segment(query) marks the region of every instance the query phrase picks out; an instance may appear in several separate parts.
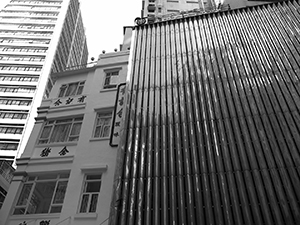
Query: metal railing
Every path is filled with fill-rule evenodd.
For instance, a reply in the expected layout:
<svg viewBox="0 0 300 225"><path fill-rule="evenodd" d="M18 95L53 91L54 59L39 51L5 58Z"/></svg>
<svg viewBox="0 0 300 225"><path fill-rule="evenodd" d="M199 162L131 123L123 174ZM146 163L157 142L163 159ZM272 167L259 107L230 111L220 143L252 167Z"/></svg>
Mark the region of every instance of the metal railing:
<svg viewBox="0 0 300 225"><path fill-rule="evenodd" d="M0 174L4 179L10 183L11 182L13 177L13 173L15 170L9 163L4 160L0 160Z"/></svg>
<svg viewBox="0 0 300 225"><path fill-rule="evenodd" d="M76 70L88 68L92 67L97 63L95 62L91 62L86 64L81 65L77 65L69 67L67 67L64 71Z"/></svg>

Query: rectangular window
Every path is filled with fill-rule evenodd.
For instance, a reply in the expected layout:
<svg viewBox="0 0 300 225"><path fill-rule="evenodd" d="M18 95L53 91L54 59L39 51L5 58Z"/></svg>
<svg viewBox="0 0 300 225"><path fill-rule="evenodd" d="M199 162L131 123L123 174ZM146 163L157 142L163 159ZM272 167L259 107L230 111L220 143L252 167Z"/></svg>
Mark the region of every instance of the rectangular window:
<svg viewBox="0 0 300 225"><path fill-rule="evenodd" d="M26 119L28 115L28 110L6 110L2 109L4 110L0 110L0 119Z"/></svg>
<svg viewBox="0 0 300 225"><path fill-rule="evenodd" d="M23 130L23 126L25 125L22 124L0 124L0 135L1 133L4 134L22 134Z"/></svg>
<svg viewBox="0 0 300 225"><path fill-rule="evenodd" d="M16 151L18 147L18 141L17 143L5 141L3 142L2 143L0 139L0 150ZM4 140L6 139L1 139Z"/></svg>
<svg viewBox="0 0 300 225"><path fill-rule="evenodd" d="M112 113L97 113L96 119L94 132L94 136L92 137L96 138L109 137L111 124L112 118Z"/></svg>
<svg viewBox="0 0 300 225"><path fill-rule="evenodd" d="M77 82L73 83L65 84L61 86L58 97L64 97L78 95L82 94L82 93L84 87L85 81L80 81L82 82Z"/></svg>
<svg viewBox="0 0 300 225"><path fill-rule="evenodd" d="M118 83L119 71L114 71L110 72L106 72L106 74L103 88L105 89L116 88Z"/></svg>
<svg viewBox="0 0 300 225"><path fill-rule="evenodd" d="M98 199L100 191L101 185L101 174L97 174L99 175L87 175L85 176L83 188L81 198L79 210L79 213L92 213L96 212Z"/></svg>
<svg viewBox="0 0 300 225"><path fill-rule="evenodd" d="M33 93L35 92L35 88L32 88L20 86L16 87L18 86L5 86L7 87L0 86L0 92L4 92L19 93Z"/></svg>
<svg viewBox="0 0 300 225"><path fill-rule="evenodd" d="M46 122L44 126L39 139L38 144L43 144L61 142L71 142L78 141L81 127L82 123L83 117L78 117L76 118L65 119L57 120L50 120Z"/></svg>
<svg viewBox="0 0 300 225"><path fill-rule="evenodd" d="M67 186L69 174L58 174L60 175L52 174L46 174L48 175L43 175L32 177L29 176L24 184L17 202L13 213L14 215L33 214L57 213L61 212Z"/></svg>
<svg viewBox="0 0 300 225"><path fill-rule="evenodd" d="M36 82L40 79L39 78L38 76L16 76L12 75L10 76L4 75L0 75L0 81L14 81L29 82Z"/></svg>
<svg viewBox="0 0 300 225"><path fill-rule="evenodd" d="M20 105L29 106L31 104L31 100L22 100L18 99L6 98L0 98L0 104L3 105Z"/></svg>

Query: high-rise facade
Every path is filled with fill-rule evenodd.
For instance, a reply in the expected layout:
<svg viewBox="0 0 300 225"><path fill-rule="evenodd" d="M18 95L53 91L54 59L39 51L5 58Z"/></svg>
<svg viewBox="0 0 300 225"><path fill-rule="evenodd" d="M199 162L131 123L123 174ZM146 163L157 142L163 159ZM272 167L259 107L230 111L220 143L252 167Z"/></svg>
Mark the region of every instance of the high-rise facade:
<svg viewBox="0 0 300 225"><path fill-rule="evenodd" d="M177 13L181 11L197 9L204 10L215 8L219 3L219 0L143 0L142 5L142 15L145 17L153 16L160 17L164 15L173 13Z"/></svg>
<svg viewBox="0 0 300 225"><path fill-rule="evenodd" d="M201 12L208 12L214 10L220 10L223 8L227 9L230 8L232 9L237 8L256 5L262 4L267 2L271 2L272 0L265 1L247 0L142 0L142 17L151 17L162 18L164 15L178 13L183 11L198 10ZM274 2L277 0L273 0Z"/></svg>
<svg viewBox="0 0 300 225"><path fill-rule="evenodd" d="M24 149L34 124L34 118L36 115L36 109L40 105L43 98L47 98L56 78L50 76L50 72L57 72L74 65L87 64L88 53L85 34L78 0L12 0L0 11L0 160L13 160L21 155Z"/></svg>

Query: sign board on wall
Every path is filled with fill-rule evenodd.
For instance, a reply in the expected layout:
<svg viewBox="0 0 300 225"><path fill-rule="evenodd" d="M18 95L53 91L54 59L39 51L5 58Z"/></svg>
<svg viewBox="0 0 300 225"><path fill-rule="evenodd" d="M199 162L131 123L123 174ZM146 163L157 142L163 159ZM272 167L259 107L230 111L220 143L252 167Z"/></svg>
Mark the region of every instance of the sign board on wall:
<svg viewBox="0 0 300 225"><path fill-rule="evenodd" d="M121 122L123 114L125 114L124 109L125 99L126 83L121 83L123 84L119 84L117 91L115 106L112 124L110 139L110 146L114 147L118 146L118 144L120 140L120 134Z"/></svg>

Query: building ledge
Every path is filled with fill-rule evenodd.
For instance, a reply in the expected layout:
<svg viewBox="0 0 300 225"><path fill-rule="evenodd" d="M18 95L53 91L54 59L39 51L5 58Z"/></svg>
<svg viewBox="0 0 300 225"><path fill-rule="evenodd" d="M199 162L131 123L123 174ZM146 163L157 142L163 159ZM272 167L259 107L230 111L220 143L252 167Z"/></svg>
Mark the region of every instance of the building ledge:
<svg viewBox="0 0 300 225"><path fill-rule="evenodd" d="M48 113L53 112L68 111L73 110L84 109L86 105L86 103L82 103L78 104L74 104L65 106L55 107L56 108L51 107L48 111Z"/></svg>
<svg viewBox="0 0 300 225"><path fill-rule="evenodd" d="M110 139L110 137L105 137L101 138L93 138L89 140L90 142L101 141L106 141Z"/></svg>
<svg viewBox="0 0 300 225"><path fill-rule="evenodd" d="M100 91L100 93L107 92L116 92L117 91L117 87L115 88L106 89L102 88Z"/></svg>
<svg viewBox="0 0 300 225"><path fill-rule="evenodd" d="M10 220L25 220L23 221L29 220L33 220L50 219L55 219L60 217L60 213L57 213L53 214L39 214L23 215L12 215L10 218Z"/></svg>
<svg viewBox="0 0 300 225"><path fill-rule="evenodd" d="M96 213L85 213L79 214L80 213L76 214L75 213L74 219L97 219L98 214Z"/></svg>
<svg viewBox="0 0 300 225"><path fill-rule="evenodd" d="M76 146L78 143L78 141L73 141L75 142L56 142L45 144L36 144L35 147L36 148L53 147L60 146L62 147L65 146Z"/></svg>
<svg viewBox="0 0 300 225"><path fill-rule="evenodd" d="M99 60L106 58L116 57L120 56L129 55L130 53L130 51L129 50L125 50L123 51L111 52L103 54L100 54L99 56Z"/></svg>
<svg viewBox="0 0 300 225"><path fill-rule="evenodd" d="M17 166L23 165L27 165L29 164L31 165L36 164L34 165L41 164L51 164L64 163L73 162L74 158L74 156L58 156L58 157L40 158L31 158L26 160L20 161L17 162Z"/></svg>
<svg viewBox="0 0 300 225"><path fill-rule="evenodd" d="M106 171L107 171L108 166L104 164L93 164L89 165L84 165L81 167L81 171L84 173L102 173Z"/></svg>

